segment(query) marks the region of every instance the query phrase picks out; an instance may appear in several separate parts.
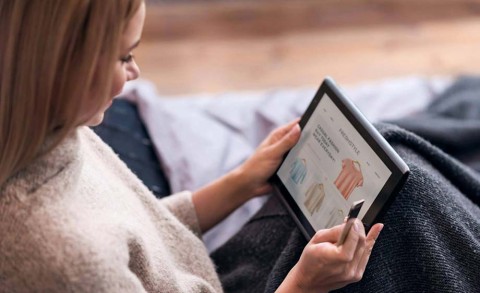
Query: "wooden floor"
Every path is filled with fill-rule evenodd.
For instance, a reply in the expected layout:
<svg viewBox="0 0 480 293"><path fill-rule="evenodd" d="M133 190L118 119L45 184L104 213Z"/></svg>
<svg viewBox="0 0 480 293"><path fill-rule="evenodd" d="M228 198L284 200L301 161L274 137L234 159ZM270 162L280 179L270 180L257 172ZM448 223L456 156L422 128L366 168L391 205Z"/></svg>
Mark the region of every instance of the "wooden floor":
<svg viewBox="0 0 480 293"><path fill-rule="evenodd" d="M369 80L408 75L450 75L480 73L480 1L444 0L253 0L213 1L174 1L149 5L147 9L147 21L142 43L135 53L144 78L154 81L162 94L174 95L203 92L220 92L236 90L250 90L283 87L317 85L325 75L330 75L343 84L351 84Z"/></svg>

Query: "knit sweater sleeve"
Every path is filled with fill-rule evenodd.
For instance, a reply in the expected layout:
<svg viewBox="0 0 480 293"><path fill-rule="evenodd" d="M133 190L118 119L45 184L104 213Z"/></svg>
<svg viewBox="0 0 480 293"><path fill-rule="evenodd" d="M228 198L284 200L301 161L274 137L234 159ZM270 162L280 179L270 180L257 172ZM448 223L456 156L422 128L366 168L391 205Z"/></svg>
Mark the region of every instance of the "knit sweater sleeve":
<svg viewBox="0 0 480 293"><path fill-rule="evenodd" d="M179 193L174 194L160 200L176 217L194 233L201 238L202 234L199 224L198 219L192 199L192 193L188 191L184 191Z"/></svg>
<svg viewBox="0 0 480 293"><path fill-rule="evenodd" d="M146 293L147 291L139 278L126 264L117 262L112 258L94 262L90 260L83 260L77 259L78 263L72 263L72 267L64 267L62 271L51 270L46 272L52 274L46 278L51 278L51 282L45 282L45 279L38 279L38 283L33 285L30 290L35 291L44 288L46 292L94 292L103 293L112 292L125 293L129 292ZM59 279L53 279L56 275Z"/></svg>
<svg viewBox="0 0 480 293"><path fill-rule="evenodd" d="M136 292L141 293L146 292L144 285L138 276L129 267L129 253L125 245L110 245L90 236L92 234L80 235L76 226L66 232L62 229L72 226L49 227L45 228L44 222L40 221L44 228L37 231L22 233L13 237L21 239L17 245L11 249L12 258L10 262L0 265L0 292L50 292L54 293L67 292L96 292L100 293L107 292ZM34 241L35 237L44 241Z"/></svg>

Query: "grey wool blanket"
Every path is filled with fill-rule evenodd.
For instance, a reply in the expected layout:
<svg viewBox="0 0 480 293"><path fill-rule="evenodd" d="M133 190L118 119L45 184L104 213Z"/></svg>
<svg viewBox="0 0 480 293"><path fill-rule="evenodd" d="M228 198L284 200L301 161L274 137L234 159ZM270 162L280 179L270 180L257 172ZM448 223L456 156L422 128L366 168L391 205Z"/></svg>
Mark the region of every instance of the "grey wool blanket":
<svg viewBox="0 0 480 293"><path fill-rule="evenodd" d="M442 95L424 112L411 118L375 125L410 167L411 174L405 186L379 221L386 224L376 244L362 281L343 288L339 292L480 292L480 176L475 170L480 170L480 79L462 78ZM244 227L238 234L211 255L214 261L226 292L274 292L298 259L307 242L283 207L274 196L267 203Z"/></svg>

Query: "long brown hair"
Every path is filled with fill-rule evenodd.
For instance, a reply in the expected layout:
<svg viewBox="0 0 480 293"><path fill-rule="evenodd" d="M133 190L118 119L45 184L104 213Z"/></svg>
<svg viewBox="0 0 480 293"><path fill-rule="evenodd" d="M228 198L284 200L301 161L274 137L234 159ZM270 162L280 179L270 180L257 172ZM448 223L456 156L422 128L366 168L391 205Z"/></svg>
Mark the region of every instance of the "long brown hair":
<svg viewBox="0 0 480 293"><path fill-rule="evenodd" d="M0 2L0 186L12 175L29 164L44 151L51 149L55 146L79 124L79 110L94 88L99 107L105 104L108 98L115 64L118 60L120 52L120 42L126 26L137 10L143 0L9 0ZM53 142L47 150L42 149L47 137Z"/></svg>

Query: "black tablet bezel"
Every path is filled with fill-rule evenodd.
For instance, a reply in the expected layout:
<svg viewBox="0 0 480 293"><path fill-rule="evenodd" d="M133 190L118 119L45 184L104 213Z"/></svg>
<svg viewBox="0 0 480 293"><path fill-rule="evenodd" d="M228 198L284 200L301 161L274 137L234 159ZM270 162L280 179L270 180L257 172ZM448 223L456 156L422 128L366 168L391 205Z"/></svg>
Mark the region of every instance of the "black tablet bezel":
<svg viewBox="0 0 480 293"><path fill-rule="evenodd" d="M381 135L357 108L340 90L332 79L327 77L323 82L301 119L299 123L302 131L321 100L326 93L329 97L343 114L392 173L382 189L362 219L367 228L374 224L376 219L391 203L394 197L402 187L409 175L409 168L405 163ZM314 229L284 185L278 175L278 168L271 180L275 192L290 212L302 231L306 238L309 239L316 233ZM290 152L283 157L286 158Z"/></svg>

